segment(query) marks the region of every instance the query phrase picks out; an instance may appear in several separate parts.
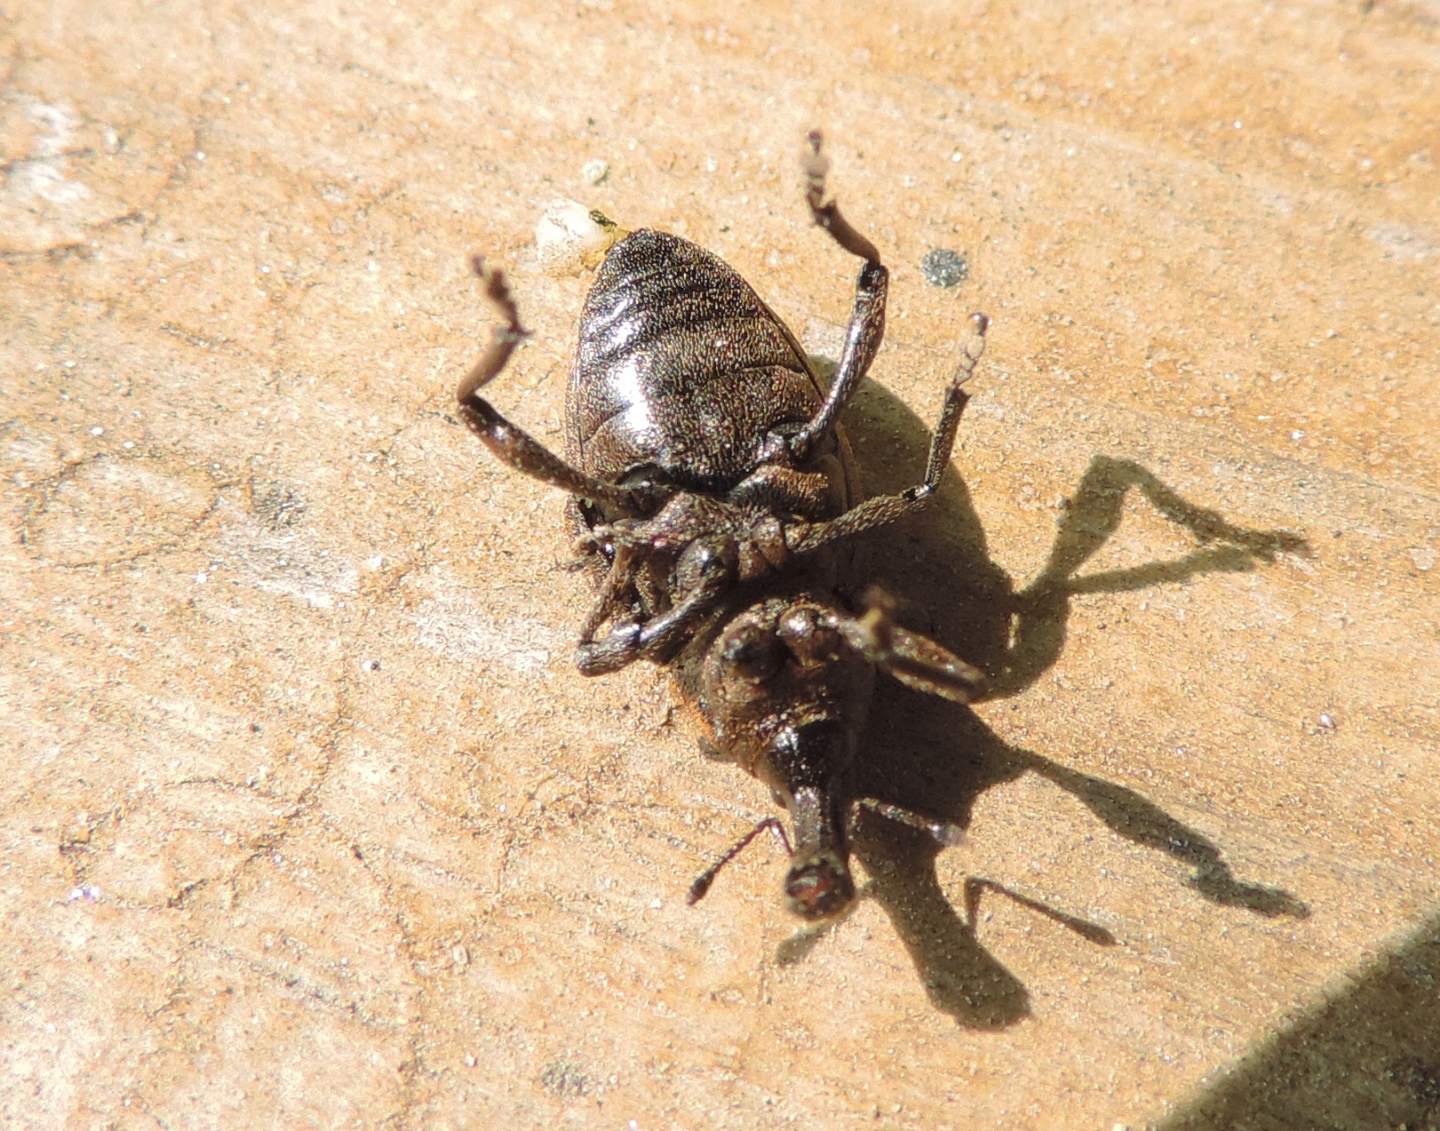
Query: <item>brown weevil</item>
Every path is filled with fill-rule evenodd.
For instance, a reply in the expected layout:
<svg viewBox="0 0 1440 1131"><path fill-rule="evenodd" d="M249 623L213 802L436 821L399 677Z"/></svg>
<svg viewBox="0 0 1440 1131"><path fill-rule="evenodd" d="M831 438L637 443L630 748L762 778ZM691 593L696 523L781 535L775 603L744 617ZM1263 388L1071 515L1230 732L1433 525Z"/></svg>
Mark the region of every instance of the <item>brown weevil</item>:
<svg viewBox="0 0 1440 1131"><path fill-rule="evenodd" d="M928 831L944 844L959 839L954 827L854 793L853 772L877 670L925 692L968 703L980 685L981 673L934 642L895 623L882 596L856 611L841 593L841 552L848 541L919 510L941 481L968 396L963 389L983 351L987 319L974 313L931 442L923 480L906 491L859 500L854 462L838 417L877 353L883 333L889 274L874 246L825 197L826 161L818 132L810 134L804 163L807 203L814 221L843 249L862 260L843 354L827 390L789 329L734 270L710 253L679 237L642 228L613 243L600 265L583 308L566 401L566 458L560 458L508 421L481 394L526 335L502 273L474 261L486 294L503 318L483 356L458 388L459 411L468 427L507 465L567 492L581 560L596 582L598 597L581 630L575 664L584 675L612 672L638 659L669 666L709 732L701 744L766 783L791 817L793 845L777 817L763 819L692 884L689 903L702 898L720 869L763 830L774 832L791 857L784 888L789 908L807 921L825 920L847 910L856 896L849 865L849 832L860 805Z"/></svg>

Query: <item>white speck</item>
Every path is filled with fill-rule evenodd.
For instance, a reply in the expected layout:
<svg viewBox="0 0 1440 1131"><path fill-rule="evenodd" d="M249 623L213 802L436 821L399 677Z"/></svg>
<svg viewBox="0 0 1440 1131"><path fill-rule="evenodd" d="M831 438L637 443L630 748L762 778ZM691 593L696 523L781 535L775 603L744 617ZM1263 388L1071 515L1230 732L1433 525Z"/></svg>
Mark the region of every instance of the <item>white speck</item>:
<svg viewBox="0 0 1440 1131"><path fill-rule="evenodd" d="M1411 559L1417 569L1427 573L1435 567L1437 559L1436 551L1430 547L1417 547L1410 550Z"/></svg>
<svg viewBox="0 0 1440 1131"><path fill-rule="evenodd" d="M534 236L537 256L543 268L553 273L577 269L583 262L586 256L601 251L608 245L612 234L599 224L584 205L572 200L562 199L553 202L545 209L536 225Z"/></svg>
<svg viewBox="0 0 1440 1131"><path fill-rule="evenodd" d="M90 428L90 434L94 436L101 436L104 432L103 426L96 425Z"/></svg>
<svg viewBox="0 0 1440 1131"><path fill-rule="evenodd" d="M271 266L267 264L262 264L259 269L261 274L270 274L272 270Z"/></svg>
<svg viewBox="0 0 1440 1131"><path fill-rule="evenodd" d="M457 945L452 948L451 955L454 965L458 967L463 967L468 965L470 958L468 951L464 945Z"/></svg>
<svg viewBox="0 0 1440 1131"><path fill-rule="evenodd" d="M1298 442L1304 439L1305 431L1296 429L1298 430L1292 430L1289 437L1294 441Z"/></svg>
<svg viewBox="0 0 1440 1131"><path fill-rule="evenodd" d="M1234 129L1238 130L1243 128L1243 121L1236 119L1232 124Z"/></svg>
<svg viewBox="0 0 1440 1131"><path fill-rule="evenodd" d="M964 160L964 156L963 152L959 150L954 150L949 158L952 163L959 163Z"/></svg>
<svg viewBox="0 0 1440 1131"><path fill-rule="evenodd" d="M206 158L206 153L202 150L197 150L194 155L195 160L198 162L203 162Z"/></svg>
<svg viewBox="0 0 1440 1131"><path fill-rule="evenodd" d="M372 258L367 261L367 272L373 274L379 273L380 267L378 261Z"/></svg>
<svg viewBox="0 0 1440 1131"><path fill-rule="evenodd" d="M194 576L194 580L196 584L205 584L208 580L208 573L204 571L199 571Z"/></svg>
<svg viewBox="0 0 1440 1131"><path fill-rule="evenodd" d="M67 359L62 363L63 369L72 370L76 367L76 361Z"/></svg>
<svg viewBox="0 0 1440 1131"><path fill-rule="evenodd" d="M598 185L607 178L609 171L608 163L601 159L595 158L585 162L581 170L584 180L592 185Z"/></svg>
<svg viewBox="0 0 1440 1131"><path fill-rule="evenodd" d="M365 563L366 568L373 571L381 568L384 562L384 558L382 554L376 554L367 559Z"/></svg>
<svg viewBox="0 0 1440 1131"><path fill-rule="evenodd" d="M654 910L658 910L662 908L663 904L662 900L658 897L652 899L649 904L650 909Z"/></svg>
<svg viewBox="0 0 1440 1131"><path fill-rule="evenodd" d="M368 672L378 671L381 665L379 661L374 659L365 659L360 664L361 670Z"/></svg>
<svg viewBox="0 0 1440 1131"><path fill-rule="evenodd" d="M472 1054L467 1054L464 1059L466 1066L473 1069L477 1063L476 1057Z"/></svg>
<svg viewBox="0 0 1440 1131"><path fill-rule="evenodd" d="M132 450L135 446L134 441L127 440L121 443L122 448L126 450Z"/></svg>
<svg viewBox="0 0 1440 1131"><path fill-rule="evenodd" d="M1329 731L1335 730L1337 725L1333 717L1328 713L1321 713L1318 717L1318 723L1322 729Z"/></svg>
<svg viewBox="0 0 1440 1131"><path fill-rule="evenodd" d="M99 887L91 884L84 884L75 887L70 890L67 896L66 903L73 903L79 901L94 903L100 899L101 893Z"/></svg>

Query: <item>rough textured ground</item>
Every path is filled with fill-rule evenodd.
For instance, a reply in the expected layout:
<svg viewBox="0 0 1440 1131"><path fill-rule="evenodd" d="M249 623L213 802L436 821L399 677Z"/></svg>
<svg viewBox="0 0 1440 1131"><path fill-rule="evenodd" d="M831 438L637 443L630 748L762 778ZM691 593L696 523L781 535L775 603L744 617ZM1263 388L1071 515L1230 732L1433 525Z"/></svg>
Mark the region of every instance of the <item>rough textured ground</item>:
<svg viewBox="0 0 1440 1131"><path fill-rule="evenodd" d="M1440 1125L1440 895L1435 736L1439 719L1440 10L1432 3L1049 5L690 6L678 14L623 0L557 5L49 3L0 13L0 451L4 488L0 783L0 1123L40 1127L337 1126L1418 1128ZM450 395L489 326L464 254L480 249L508 265L533 337L495 397L540 436L558 444L567 355L587 278L539 270L530 234L545 203L561 195L702 241L746 273L817 355L837 355L854 266L805 221L795 158L805 127L832 135L836 193L894 263L889 340L849 421L873 488L911 482L965 312L987 309L994 328L953 474L929 516L866 551L866 561L926 627L992 673L992 696L969 712L889 691L866 747L870 776L893 796L967 825L967 844L944 852L873 824L858 846L869 898L837 929L799 937L777 898L781 860L757 846L692 910L681 898L695 871L769 805L753 781L702 761L663 675L647 667L586 683L568 660L586 594L564 559L559 498L489 461L451 413ZM969 278L949 291L926 283L919 263L937 247L963 254Z"/></svg>

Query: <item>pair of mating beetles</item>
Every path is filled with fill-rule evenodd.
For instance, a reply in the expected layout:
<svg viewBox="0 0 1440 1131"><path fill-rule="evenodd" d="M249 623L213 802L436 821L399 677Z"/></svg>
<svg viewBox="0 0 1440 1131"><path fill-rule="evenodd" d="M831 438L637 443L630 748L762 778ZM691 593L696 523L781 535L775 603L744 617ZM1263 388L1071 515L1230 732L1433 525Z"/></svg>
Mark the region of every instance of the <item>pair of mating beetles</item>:
<svg viewBox="0 0 1440 1131"><path fill-rule="evenodd" d="M814 220L841 248L862 260L843 354L827 391L789 329L731 267L685 239L652 230L636 230L609 248L585 301L566 401L566 458L560 458L507 420L481 394L526 335L502 274L475 260L486 294L504 321L458 391L460 413L471 430L506 464L570 494L569 512L599 594L581 632L575 663L587 676L614 671L640 658L669 666L710 730L706 745L767 784L792 819L793 845L777 817L763 819L693 883L688 901L702 898L720 869L764 829L776 834L791 858L784 889L789 909L810 922L841 915L856 899L849 863L849 830L860 805L928 830L944 844L958 840L958 828L857 795L851 780L878 669L912 687L964 703L973 698L982 674L937 644L894 623L879 597L857 614L838 593L840 544L917 511L939 485L968 396L963 389L983 351L987 318L974 314L935 429L922 482L901 493L859 500L854 461L838 417L876 355L883 335L888 274L875 247L825 197L826 162L818 133L810 134L804 165L807 203Z"/></svg>

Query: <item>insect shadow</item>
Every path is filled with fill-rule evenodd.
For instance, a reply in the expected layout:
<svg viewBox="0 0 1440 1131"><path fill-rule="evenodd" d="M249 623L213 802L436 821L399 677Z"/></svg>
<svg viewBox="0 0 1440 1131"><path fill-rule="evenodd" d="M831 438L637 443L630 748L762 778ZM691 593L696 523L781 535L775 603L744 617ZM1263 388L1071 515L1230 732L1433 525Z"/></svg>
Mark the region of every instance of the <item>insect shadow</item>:
<svg viewBox="0 0 1440 1131"><path fill-rule="evenodd" d="M1236 528L1215 511L1190 504L1136 462L1096 454L1063 512L1048 562L1034 582L1018 592L1008 574L989 558L982 528L961 475L950 469L927 513L857 547L854 577L871 579L896 600L903 617L990 674L984 699L1011 697L1031 686L1055 663L1065 644L1071 599L1075 594L1139 590L1213 572L1248 571L1272 562L1282 553L1308 553L1308 542L1294 533ZM1207 901L1269 917L1307 917L1309 906L1287 891L1236 878L1218 845L1126 786L1077 771L1000 739L972 710L889 683L874 704L861 771L860 792L968 827L976 799L988 789L1031 771L1069 792L1117 835L1167 854L1192 870L1185 882ZM1116 943L1109 931L979 877L965 881L958 911L938 882L935 840L889 821L862 821L854 846L871 879L862 894L880 904L906 947L934 1006L967 1028L999 1030L1029 1015L1029 997L1024 985L978 942L975 927L978 905L987 892L1004 895L1101 946ZM845 422L872 492L894 491L925 460L927 426L877 381L863 385ZM1125 499L1132 489L1197 539L1198 549L1178 559L1083 575L1078 572L1117 529ZM799 933L782 943L777 956L782 965L802 961L828 927Z"/></svg>

